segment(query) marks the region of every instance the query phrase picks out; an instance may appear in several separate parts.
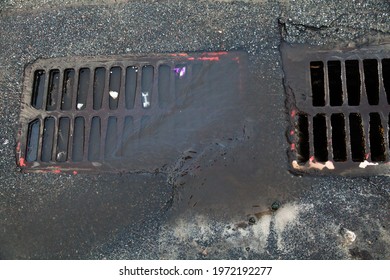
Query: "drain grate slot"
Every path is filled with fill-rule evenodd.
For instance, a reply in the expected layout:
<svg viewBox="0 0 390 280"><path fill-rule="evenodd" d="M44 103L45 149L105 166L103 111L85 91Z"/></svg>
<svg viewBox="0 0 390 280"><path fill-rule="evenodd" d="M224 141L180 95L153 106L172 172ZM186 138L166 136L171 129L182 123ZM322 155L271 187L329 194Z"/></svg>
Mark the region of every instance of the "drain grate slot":
<svg viewBox="0 0 390 280"><path fill-rule="evenodd" d="M57 104L57 98L59 91L60 71L58 70L52 70L51 72L50 70L49 86L48 90L46 106L46 110L49 111L56 110Z"/></svg>
<svg viewBox="0 0 390 280"><path fill-rule="evenodd" d="M64 78L62 96L61 109L64 110L71 110L72 106L72 97L74 89L75 79L75 71L72 69L66 69L64 73Z"/></svg>
<svg viewBox="0 0 390 280"><path fill-rule="evenodd" d="M362 120L360 114L355 113L351 113L349 117L350 128L351 150L352 156L352 160L356 162L360 162L364 161L365 157L365 141L364 132L362 124Z"/></svg>
<svg viewBox="0 0 390 280"><path fill-rule="evenodd" d="M53 117L49 117L45 119L44 124L44 131L42 145L42 161L47 162L51 161L52 160L52 156L54 144L55 124L55 120Z"/></svg>
<svg viewBox="0 0 390 280"><path fill-rule="evenodd" d="M381 119L380 115L377 113L370 113L370 122L369 120L370 128L369 133L371 157L372 161L378 162L381 161L385 161L386 159L385 151L384 134L384 130L382 126Z"/></svg>
<svg viewBox="0 0 390 280"><path fill-rule="evenodd" d="M122 71L120 67L112 67L110 71L109 86L109 108L112 110L116 110L118 107L118 102L120 93L121 81L121 73Z"/></svg>
<svg viewBox="0 0 390 280"><path fill-rule="evenodd" d="M386 93L387 99L388 104L390 104L390 59L383 59L382 62L382 76L384 87Z"/></svg>
<svg viewBox="0 0 390 280"><path fill-rule="evenodd" d="M133 154L133 150L131 146L127 145L132 141L130 141L133 136L134 138L135 132L133 117L131 116L126 116L125 119L123 128L122 141L122 146L121 155L124 156L130 156Z"/></svg>
<svg viewBox="0 0 390 280"><path fill-rule="evenodd" d="M326 51L310 47L294 47L284 44L282 49L287 97L287 104L291 118L291 126L295 129L295 133L290 133L289 140L291 144L290 159L294 170L309 172L316 169L335 170L344 174L357 172L361 169L369 170L374 173L377 169L381 175L384 169L390 171L390 166L379 164L389 161L388 155L390 150L389 135L390 123L390 58L390 46L367 48L363 50L348 50Z"/></svg>
<svg viewBox="0 0 390 280"><path fill-rule="evenodd" d="M379 88L378 67L378 63L376 59L365 59L364 61L363 59L364 73L364 79L366 92L369 105L378 105L379 103Z"/></svg>
<svg viewBox="0 0 390 280"><path fill-rule="evenodd" d="M324 78L324 65L322 61L315 61L310 63L311 78L312 98L313 102L313 106L325 106L325 99Z"/></svg>
<svg viewBox="0 0 390 280"><path fill-rule="evenodd" d="M137 82L137 78L138 68L133 66L127 68L126 73L126 81L125 94L125 98L126 108L129 109L133 109L134 107L136 95Z"/></svg>
<svg viewBox="0 0 390 280"><path fill-rule="evenodd" d="M101 118L96 116L92 118L91 126L89 139L88 160L91 161L98 161L100 157L100 147L101 143L100 139L101 139Z"/></svg>
<svg viewBox="0 0 390 280"><path fill-rule="evenodd" d="M89 89L90 79L90 70L87 68L81 68L79 72L78 90L76 108L78 110L83 110L86 108L87 104L87 97Z"/></svg>
<svg viewBox="0 0 390 280"><path fill-rule="evenodd" d="M102 67L99 67L95 69L94 81L93 94L93 109L96 110L100 110L102 107L103 95L105 87L105 83L106 69Z"/></svg>
<svg viewBox="0 0 390 280"><path fill-rule="evenodd" d="M85 133L85 121L83 117L76 117L74 121L74 126L73 143L72 156L72 160L75 162L79 162L83 160L84 149Z"/></svg>
<svg viewBox="0 0 390 280"><path fill-rule="evenodd" d="M342 162L347 160L346 142L345 123L345 119L343 114L339 113L335 114L332 114L331 119L331 125L332 139L333 157L334 161L337 161Z"/></svg>
<svg viewBox="0 0 390 280"><path fill-rule="evenodd" d="M151 103L153 86L154 71L154 67L150 65L149 65L142 67L142 72L141 93L141 97L142 107L146 109L150 107Z"/></svg>
<svg viewBox="0 0 390 280"><path fill-rule="evenodd" d="M44 93L45 89L45 84L46 76L45 71L41 70L36 70L34 76L34 81L32 97L31 104L35 109L41 109L43 104Z"/></svg>
<svg viewBox="0 0 390 280"><path fill-rule="evenodd" d="M160 65L159 70L158 91L160 109L161 108L166 109L172 102L172 97L170 93L171 72L171 68L167 65Z"/></svg>
<svg viewBox="0 0 390 280"><path fill-rule="evenodd" d="M298 144L297 148L299 157L298 156L298 161L299 163L303 163L308 161L310 156L309 133L309 129L308 116L306 115L300 114L298 117L298 129L297 127L298 133Z"/></svg>
<svg viewBox="0 0 390 280"><path fill-rule="evenodd" d="M59 162L65 162L68 158L68 147L70 131L70 121L68 117L63 117L59 119L59 125L57 143L57 147L56 152L57 150L56 160Z"/></svg>
<svg viewBox="0 0 390 280"><path fill-rule="evenodd" d="M39 139L40 123L38 119L36 119L29 124L28 129L28 135L27 146L26 159L28 162L32 162L37 160L38 158L38 151Z"/></svg>
<svg viewBox="0 0 390 280"><path fill-rule="evenodd" d="M326 120L325 115L319 114L313 118L313 127L314 149L314 155L316 160L321 162L325 162L328 160L327 139L327 131Z"/></svg>
<svg viewBox="0 0 390 280"><path fill-rule="evenodd" d="M359 66L359 61L357 60L346 60L345 63L346 75L346 79L348 98L348 105L351 106L359 106L361 97L361 82Z"/></svg>
<svg viewBox="0 0 390 280"><path fill-rule="evenodd" d="M341 69L341 62L336 60L337 61L328 61L328 74L329 88L330 106L341 106L343 103L342 78Z"/></svg>
<svg viewBox="0 0 390 280"><path fill-rule="evenodd" d="M176 103L180 105L183 101L185 97L186 90L187 84L187 76L184 74L187 72L187 68L185 64L180 64L175 66L174 70L175 76L175 93Z"/></svg>
<svg viewBox="0 0 390 280"><path fill-rule="evenodd" d="M107 130L105 142L105 158L107 159L111 159L115 157L115 153L117 149L117 122L117 118L113 116L108 117Z"/></svg>

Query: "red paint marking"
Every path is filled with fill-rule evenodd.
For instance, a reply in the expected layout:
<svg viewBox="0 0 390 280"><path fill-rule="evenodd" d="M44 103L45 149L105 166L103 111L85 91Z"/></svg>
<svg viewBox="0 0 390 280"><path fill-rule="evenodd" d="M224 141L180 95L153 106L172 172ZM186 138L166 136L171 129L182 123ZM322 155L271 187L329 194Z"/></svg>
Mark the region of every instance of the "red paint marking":
<svg viewBox="0 0 390 280"><path fill-rule="evenodd" d="M370 153L366 153L368 154L365 154L365 158L366 160L370 157Z"/></svg>
<svg viewBox="0 0 390 280"><path fill-rule="evenodd" d="M188 60L192 61L196 59L193 57L188 57L187 60Z"/></svg>
<svg viewBox="0 0 390 280"><path fill-rule="evenodd" d="M178 53L176 54L170 54L171 56L178 57L184 57L189 55L186 53Z"/></svg>
<svg viewBox="0 0 390 280"><path fill-rule="evenodd" d="M198 60L207 61L219 61L219 57L199 57Z"/></svg>
<svg viewBox="0 0 390 280"><path fill-rule="evenodd" d="M77 171L73 171L73 175L77 175L79 173Z"/></svg>
<svg viewBox="0 0 390 280"><path fill-rule="evenodd" d="M52 171L52 173L57 174L61 173L61 170L60 169L56 169Z"/></svg>
<svg viewBox="0 0 390 280"><path fill-rule="evenodd" d="M291 116L293 119L296 115L296 110L292 110L291 112Z"/></svg>
<svg viewBox="0 0 390 280"><path fill-rule="evenodd" d="M309 160L312 162L316 159L315 158L314 156L311 156Z"/></svg>
<svg viewBox="0 0 390 280"><path fill-rule="evenodd" d="M225 51L220 51L218 52L208 52L202 53L202 56L215 56L226 55L229 53Z"/></svg>
<svg viewBox="0 0 390 280"><path fill-rule="evenodd" d="M25 160L22 156L19 160L19 166L23 167L26 166Z"/></svg>
<svg viewBox="0 0 390 280"><path fill-rule="evenodd" d="M291 130L290 133L291 136L295 134L295 131L293 130Z"/></svg>
<svg viewBox="0 0 390 280"><path fill-rule="evenodd" d="M295 147L295 143L292 143L291 146L291 150L294 151L296 146Z"/></svg>
<svg viewBox="0 0 390 280"><path fill-rule="evenodd" d="M19 141L16 148L17 153L18 152L20 151L20 147L21 145Z"/></svg>

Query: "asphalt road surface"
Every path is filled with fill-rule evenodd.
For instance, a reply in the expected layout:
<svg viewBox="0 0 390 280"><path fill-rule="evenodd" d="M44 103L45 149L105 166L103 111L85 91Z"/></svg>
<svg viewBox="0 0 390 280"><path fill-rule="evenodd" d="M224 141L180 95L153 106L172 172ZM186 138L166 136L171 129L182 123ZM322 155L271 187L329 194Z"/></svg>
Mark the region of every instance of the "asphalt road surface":
<svg viewBox="0 0 390 280"><path fill-rule="evenodd" d="M388 176L297 176L288 171L286 129L288 125L280 50L281 42L306 44L331 48L381 44L390 41L390 3L386 1L174 1L67 1L59 5L54 1L22 0L0 2L0 259L390 259L390 180ZM206 124L205 135L221 130L226 131L232 138L209 138L196 148L197 156L188 162L181 162L190 146L179 146L177 160L167 161L165 167L154 172L142 169L120 174L23 174L16 165L15 150L25 66L41 58L112 55L134 55L156 53L243 50L248 56L248 85L245 101L228 115L222 113L218 122ZM143 158L153 162L156 151ZM220 113L217 100L213 99L216 114ZM195 173L190 166L201 166ZM192 171L182 176L185 169Z"/></svg>

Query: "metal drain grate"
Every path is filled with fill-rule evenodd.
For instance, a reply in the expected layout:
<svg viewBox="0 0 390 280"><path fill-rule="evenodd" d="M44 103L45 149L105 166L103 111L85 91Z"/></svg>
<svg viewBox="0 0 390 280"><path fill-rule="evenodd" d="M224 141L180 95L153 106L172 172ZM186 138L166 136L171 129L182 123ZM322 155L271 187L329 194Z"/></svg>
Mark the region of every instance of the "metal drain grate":
<svg viewBox="0 0 390 280"><path fill-rule="evenodd" d="M337 173L346 174L369 172L377 174L390 174L389 166L390 154L389 130L390 118L390 45L385 45L355 50L338 50L330 51L317 49L312 47L283 45L282 49L285 78L285 86L287 94L287 105L291 118L291 126L288 132L288 137L290 144L289 156L293 172L315 172L329 170Z"/></svg>
<svg viewBox="0 0 390 280"><path fill-rule="evenodd" d="M50 171L54 172L71 171L75 172L96 170L111 171L125 171L129 168L121 162L122 158L134 156L129 150L129 140L135 134L142 134L142 130L147 126L151 118L158 118L171 114L175 110L180 110L189 95L201 95L196 91L200 84L210 92L217 91L227 95L239 95L242 78L241 70L247 56L244 52L208 52L189 54L185 53L145 56L55 59L41 60L26 68L17 152L17 163L25 171ZM212 77L219 81L217 89Z"/></svg>

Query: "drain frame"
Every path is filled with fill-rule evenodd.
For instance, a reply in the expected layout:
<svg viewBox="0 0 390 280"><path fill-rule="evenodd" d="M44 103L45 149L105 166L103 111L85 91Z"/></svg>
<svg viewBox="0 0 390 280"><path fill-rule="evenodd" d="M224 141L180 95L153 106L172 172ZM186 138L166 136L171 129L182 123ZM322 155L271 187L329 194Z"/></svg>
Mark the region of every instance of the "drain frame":
<svg viewBox="0 0 390 280"><path fill-rule="evenodd" d="M390 44L355 48L326 49L319 47L304 45L293 45L283 42L280 48L282 56L286 97L286 105L289 116L289 124L287 132L289 169L293 174L321 174L360 175L390 175L390 137L389 133L390 119L390 92L386 91L385 86L389 82L384 80L382 62L390 59ZM382 135L382 148L374 148L376 139L371 138L371 130L374 113L376 121L380 120L379 129ZM318 144L319 148L315 149L316 141L313 131L320 126L325 128L325 141ZM377 81L366 82L368 74L366 63L368 61L372 70L372 62L376 63L376 73L370 73ZM341 115L344 119L344 141L340 130L332 119ZM353 126L361 117L362 141L356 140L360 133ZM320 115L325 116L325 124L314 123L315 118ZM326 149L328 156L321 157L315 154L320 148ZM359 146L365 150L363 156L359 155ZM377 156L373 155L372 149L376 149ZM343 153L343 140L345 147L345 157ZM359 98L355 97L358 90ZM387 80L389 74L386 69ZM376 84L377 88L372 91Z"/></svg>
<svg viewBox="0 0 390 280"><path fill-rule="evenodd" d="M85 129L82 137L83 155L77 155L72 149L74 145L74 134L80 133L80 126L92 125L93 119L98 117L101 131L107 132L110 120L115 119L117 127L123 127L130 118L135 131L139 131L144 122L152 115L157 116L169 113L172 108L167 102L178 104L183 101L175 97L175 77L183 74L183 70L179 71L169 71L169 79L170 101L162 97L159 91L159 77L160 67L167 66L172 70L179 65L186 65L186 75L191 76L194 66L199 64L206 65L214 63L229 61L238 67L241 81L245 75L241 69L247 69L247 53L239 51L216 51L218 52L153 54L138 55L54 58L38 60L25 68L23 88L16 151L16 162L23 172L48 172L59 173L63 172L76 174L80 172L129 172L126 167L120 168L102 163L102 158L111 151L104 145L106 134L98 131L94 135ZM48 120L54 121L54 128L51 128L49 137L53 137L52 145L66 147L66 154L59 158L56 147L51 147L51 155L46 151L43 159L43 136L49 133L44 123ZM34 122L38 122L38 139L36 154L27 160L29 135L32 130L28 126ZM99 157L94 156L95 151L90 152L88 148L90 139L95 138L99 135L98 151ZM104 76L104 83L102 92L96 92L96 75ZM58 143L61 132L61 123L67 120L62 130L68 129L69 138ZM122 145L123 129L118 129L115 133L118 148ZM147 67L152 66L151 76L144 82L143 70ZM127 88L127 78L136 83L134 88ZM88 78L89 84L79 83L83 75ZM101 102L96 102L95 94L102 98ZM114 82L112 73L113 69L117 74ZM78 123L78 129L75 122L80 119L84 120ZM53 85L52 79L59 79ZM52 92L57 92L54 100ZM127 92L134 95L128 98ZM85 92L82 97L79 92ZM244 90L236 93L241 94Z"/></svg>

